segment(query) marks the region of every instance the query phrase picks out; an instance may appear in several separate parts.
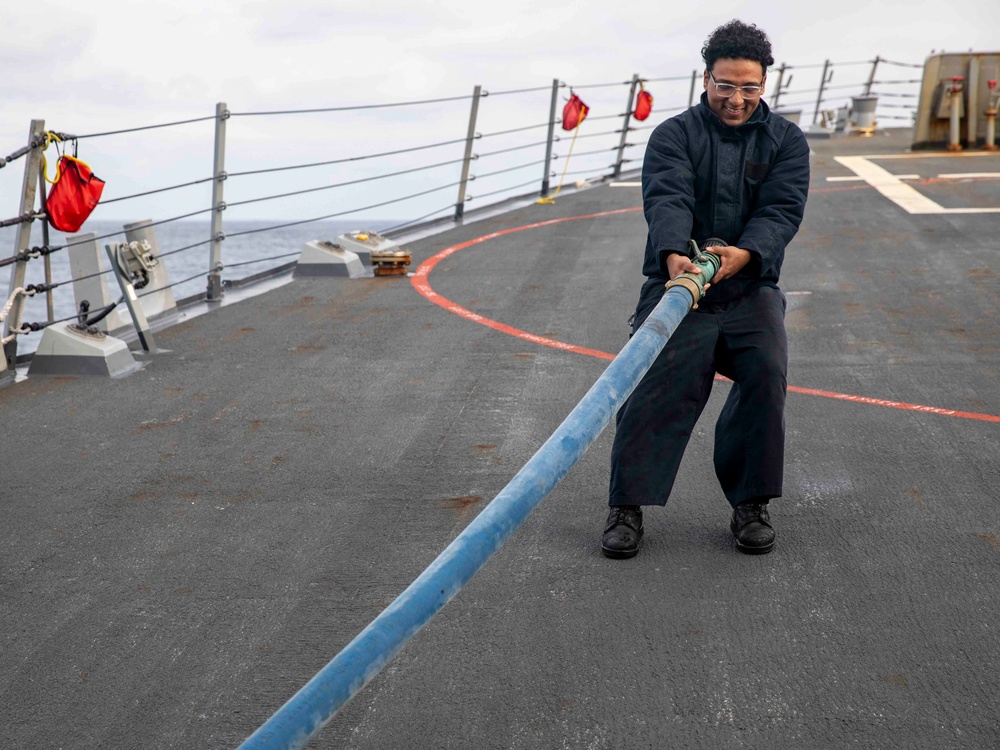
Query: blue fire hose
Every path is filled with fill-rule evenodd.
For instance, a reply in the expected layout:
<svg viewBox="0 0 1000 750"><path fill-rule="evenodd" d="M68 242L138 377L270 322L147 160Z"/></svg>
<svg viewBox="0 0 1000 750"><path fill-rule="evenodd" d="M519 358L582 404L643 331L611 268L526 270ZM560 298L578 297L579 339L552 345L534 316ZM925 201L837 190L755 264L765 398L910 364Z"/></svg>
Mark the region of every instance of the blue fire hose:
<svg viewBox="0 0 1000 750"><path fill-rule="evenodd" d="M290 750L304 747L388 662L468 582L568 472L601 433L653 363L678 325L702 296L702 286L714 276L720 265L719 256L697 252L693 260L703 274L684 274L670 282L660 303L561 425L507 485L425 571L337 655L245 741L238 750Z"/></svg>

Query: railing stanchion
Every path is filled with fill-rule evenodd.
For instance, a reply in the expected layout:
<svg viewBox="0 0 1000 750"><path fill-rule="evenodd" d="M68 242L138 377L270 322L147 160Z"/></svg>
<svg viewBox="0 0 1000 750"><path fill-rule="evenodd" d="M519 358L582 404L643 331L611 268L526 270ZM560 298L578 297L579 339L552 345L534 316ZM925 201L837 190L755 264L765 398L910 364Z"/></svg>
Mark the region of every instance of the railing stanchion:
<svg viewBox="0 0 1000 750"><path fill-rule="evenodd" d="M774 95L771 101L771 109L778 110L779 106L780 96L783 91L784 75L787 68L786 64L783 62L778 70L778 77L777 84L773 90L774 91Z"/></svg>
<svg viewBox="0 0 1000 750"><path fill-rule="evenodd" d="M42 149L40 145L29 150L25 166L22 188L19 216L23 216L34 211L38 180L40 172ZM11 272L8 299L15 289L24 287L27 260L18 260ZM23 222L18 225L15 244L15 255L30 247L31 222ZM20 311L23 307L24 297L18 297L13 302L4 324L4 339L11 334L10 322L20 318ZM5 364L12 374L15 370L18 343L16 337L4 345ZM28 141L29 146L40 141L45 131L45 121L41 119L31 120Z"/></svg>
<svg viewBox="0 0 1000 750"><path fill-rule="evenodd" d="M613 172L613 178L618 179L621 175L624 150L627 144L627 137L629 130L629 125L633 110L633 104L635 97L635 92L640 80L639 74L635 73L632 78L622 126L621 136L617 152L617 156Z"/></svg>
<svg viewBox="0 0 1000 750"><path fill-rule="evenodd" d="M43 210L47 210L47 192L45 184L46 177L43 171L39 170L38 180L39 190L39 204ZM47 321L51 323L54 319L54 305L52 288L47 288L46 293L46 303ZM44 259L44 268L45 284L50 287L52 283L52 267L50 254L45 254ZM49 247L50 234L47 214L42 222L42 247Z"/></svg>
<svg viewBox="0 0 1000 750"><path fill-rule="evenodd" d="M814 112L813 125L817 125L820 110L822 103L825 86L832 80L833 71L828 69L831 67L830 59L825 60Z"/></svg>
<svg viewBox="0 0 1000 750"><path fill-rule="evenodd" d="M455 211L455 221L460 221L464 214L464 206L471 163L473 156L472 150L475 137L475 131L478 113L478 107L482 89L481 85L476 85L473 93L470 116L458 196Z"/></svg>
<svg viewBox="0 0 1000 750"><path fill-rule="evenodd" d="M560 85L559 79L553 79L548 124L546 146L546 152L542 185L541 192L541 197L545 197L549 195L550 181L550 174L554 136L554 132L558 100L558 92Z"/></svg>
<svg viewBox="0 0 1000 750"><path fill-rule="evenodd" d="M869 77L866 83L864 94L866 97L870 95L872 86L875 78L877 68L881 60L880 56L876 56L873 62Z"/></svg>
<svg viewBox="0 0 1000 750"><path fill-rule="evenodd" d="M224 209L225 156L226 122L230 115L225 102L218 102L216 108L213 179L210 258L206 296L207 302L221 302L224 293L221 277L221 246L224 239L222 213Z"/></svg>
<svg viewBox="0 0 1000 750"><path fill-rule="evenodd" d="M697 80L698 73L697 69L692 71L691 84L689 94L689 99L688 108L692 107L694 104L695 92Z"/></svg>

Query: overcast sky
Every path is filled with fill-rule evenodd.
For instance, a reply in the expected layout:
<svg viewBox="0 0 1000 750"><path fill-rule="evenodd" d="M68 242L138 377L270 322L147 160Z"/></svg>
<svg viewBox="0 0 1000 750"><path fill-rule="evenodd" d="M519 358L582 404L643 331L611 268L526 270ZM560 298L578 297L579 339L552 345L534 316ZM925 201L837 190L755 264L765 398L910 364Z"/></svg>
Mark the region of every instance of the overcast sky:
<svg viewBox="0 0 1000 750"><path fill-rule="evenodd" d="M23 145L31 117L45 118L48 128L87 133L214 114L215 102L225 100L233 111L350 105L468 94L476 83L493 90L549 85L554 78L577 84L630 79L633 73L651 77L690 74L699 64L700 46L712 28L734 17L758 24L771 36L777 61L795 65L882 58L920 64L934 51L992 51L999 47L1000 1L972 0L953 11L943 2L889 0L825 3L726 0L680 3L646 0L501 0L436 0L430 3L411 0L89 0L35 0L29 3L8 3L3 13L1 151L6 154ZM172 133L162 142L81 143L81 157L91 157L113 191L134 184L165 184L160 176L135 173L156 168L159 154L179 163L188 152L202 164L188 178L201 177L211 158L211 123L186 144L187 132ZM23 161L0 170L0 215L15 215ZM340 137L324 126L310 133L317 147L299 145L299 161L321 151L320 141ZM260 156L284 154L288 143L279 144L262 132L252 150ZM468 106L463 104L447 137L460 136Z"/></svg>

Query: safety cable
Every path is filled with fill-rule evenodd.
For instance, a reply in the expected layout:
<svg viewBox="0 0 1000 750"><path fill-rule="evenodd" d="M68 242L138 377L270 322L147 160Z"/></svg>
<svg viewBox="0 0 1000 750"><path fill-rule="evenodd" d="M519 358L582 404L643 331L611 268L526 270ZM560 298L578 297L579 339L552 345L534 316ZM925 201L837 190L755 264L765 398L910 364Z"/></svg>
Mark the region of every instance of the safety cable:
<svg viewBox="0 0 1000 750"><path fill-rule="evenodd" d="M471 99L472 95L459 96L434 99L408 101L369 105L357 105L341 107L272 111L240 112L231 112L232 117L301 114L307 114L331 112L358 111L438 103L467 100ZM479 94L482 98L490 94L484 91Z"/></svg>
<svg viewBox="0 0 1000 750"><path fill-rule="evenodd" d="M227 269L235 268L253 264L278 260L289 257L297 256L301 255L301 251L291 252L271 257L244 261L236 263L228 263L224 266Z"/></svg>
<svg viewBox="0 0 1000 750"><path fill-rule="evenodd" d="M617 150L618 146L613 146L600 149L594 150L586 152L580 152L576 153L576 156L584 156L597 154L604 153L611 151ZM553 155L553 160L563 158L558 155ZM567 160L569 157L567 154Z"/></svg>
<svg viewBox="0 0 1000 750"><path fill-rule="evenodd" d="M919 68L921 69L925 66L921 64L898 62L892 61L881 58L878 59L880 63L904 67Z"/></svg>
<svg viewBox="0 0 1000 750"><path fill-rule="evenodd" d="M142 298L177 286L203 277L214 272L222 272L223 266L218 266L206 272L201 272L192 276L152 290L145 290L140 294L136 294L137 297Z"/></svg>
<svg viewBox="0 0 1000 750"><path fill-rule="evenodd" d="M37 294L48 292L73 281L75 279L70 279L66 281L48 283L30 284L25 287L25 290L34 294L39 293Z"/></svg>
<svg viewBox="0 0 1000 750"><path fill-rule="evenodd" d="M69 140L92 138L136 132L200 122L218 119L216 115L185 120L139 127L96 133L82 135L68 136Z"/></svg>
<svg viewBox="0 0 1000 750"><path fill-rule="evenodd" d="M60 281L58 285L69 283L69 281L77 282L86 280L104 275L111 273L112 269L106 269L99 271L95 272L85 275L73 278L69 280L61 282Z"/></svg>
<svg viewBox="0 0 1000 750"><path fill-rule="evenodd" d="M8 339L16 335L24 335L40 331L59 323L71 321L79 321L81 313L79 312L56 320L48 321L26 323L22 323L18 330L12 330L12 335ZM93 325L102 320L119 304L125 300L123 296L117 301L94 311L87 310L83 313L86 317L86 322L88 326ZM97 317L91 317L91 315L97 315Z"/></svg>
<svg viewBox="0 0 1000 750"><path fill-rule="evenodd" d="M50 247L44 246L27 249L14 256L0 260L0 267L6 266L19 261L24 261L38 256L35 254L47 255L57 251L100 240L118 236L123 234L123 229L110 233L78 241ZM196 211L143 225L143 228L158 226L214 211L214 207Z"/></svg>
<svg viewBox="0 0 1000 750"><path fill-rule="evenodd" d="M147 191L125 196L108 199L101 198L100 204L104 205L112 203L150 195L173 190L192 186L212 181L216 178L214 177L206 177L198 180L162 188Z"/></svg>
<svg viewBox="0 0 1000 750"><path fill-rule="evenodd" d="M464 162L463 158L448 161L385 174L338 183L268 196L227 203L227 207L232 207L281 198L337 188L352 185L418 172Z"/></svg>
<svg viewBox="0 0 1000 750"><path fill-rule="evenodd" d="M113 269L106 269L47 285L29 285L26 289L33 289L39 292L50 290L71 282L78 282L105 275L111 273ZM213 239L208 239L189 245L164 252L160 252L154 256L157 260L163 258L210 243ZM123 232L117 232L113 235L106 235L106 237L116 236ZM51 252L61 248L50 249ZM0 266L6 264L0 261ZM73 245L80 244L86 243L73 243Z"/></svg>
<svg viewBox="0 0 1000 750"><path fill-rule="evenodd" d="M366 206L334 213L322 216L258 229L229 233L226 237L232 237L269 231L321 221L358 212L401 202L445 189L455 187L462 183L459 181L406 196Z"/></svg>
<svg viewBox="0 0 1000 750"><path fill-rule="evenodd" d="M551 122L547 122L535 125L527 126L489 133L481 134L477 134L482 138L486 138L504 135L547 127L551 124L557 124L560 120L555 120Z"/></svg>
<svg viewBox="0 0 1000 750"><path fill-rule="evenodd" d="M34 219L44 216L44 212L33 212L31 213L27 213L17 217L6 220L0 221L0 227L6 227L34 221Z"/></svg>
<svg viewBox="0 0 1000 750"><path fill-rule="evenodd" d="M781 109L785 110L789 108L800 107L812 107L816 104L815 100L810 100L812 101L795 102L790 103L783 101L780 102ZM823 103L821 100L821 104Z"/></svg>
<svg viewBox="0 0 1000 750"><path fill-rule="evenodd" d="M469 201L483 198L509 191L522 188L530 185L534 185L538 183L538 179L530 181L488 192L479 194L475 196L467 196Z"/></svg>
<svg viewBox="0 0 1000 750"><path fill-rule="evenodd" d="M540 141L524 145L488 152L483 152L478 154L479 159L491 156L536 147L542 145L546 145L548 141ZM553 138L554 143L561 140L559 136Z"/></svg>
<svg viewBox="0 0 1000 750"><path fill-rule="evenodd" d="M606 83L596 84L572 85L569 87L571 91L578 89L587 89L611 87L617 87L625 85L631 85L632 81L630 80L623 82Z"/></svg>
<svg viewBox="0 0 1000 750"><path fill-rule="evenodd" d="M499 96L524 93L544 91L551 91L553 87L549 86L538 87L501 91L498 92L494 91L490 91L490 96ZM564 82L560 81L558 88L563 88L568 85Z"/></svg>
<svg viewBox="0 0 1000 750"><path fill-rule="evenodd" d="M837 62L829 61L825 63L821 63L801 65L785 65L783 70L800 70L842 66L864 65L873 64L875 60L867 60L865 61ZM879 62L885 62L881 60Z"/></svg>
<svg viewBox="0 0 1000 750"><path fill-rule="evenodd" d="M611 119L621 120L625 115L624 111L623 113L600 116L594 116L588 117L585 119L592 121L604 120Z"/></svg>
<svg viewBox="0 0 1000 750"><path fill-rule="evenodd" d="M5 157L0 158L0 168L1 168L25 155L30 152L30 151L33 146L29 145L21 148L9 155Z"/></svg>
<svg viewBox="0 0 1000 750"><path fill-rule="evenodd" d="M77 136L55 131L46 131L31 140L28 145L20 148L8 156L0 158L0 169L9 163L18 159L27 154L33 149L43 145L46 147L52 140L59 141L74 140Z"/></svg>
<svg viewBox="0 0 1000 750"><path fill-rule="evenodd" d="M379 233L384 235L390 232L419 223L435 215L446 211L450 212L454 211L455 203L451 203L446 206L421 216L393 226L385 228L379 230Z"/></svg>
<svg viewBox="0 0 1000 750"><path fill-rule="evenodd" d="M564 174L564 176L571 176L581 174L587 174L594 175L594 169L581 169L579 170L569 171ZM609 175L596 175L596 177L599 177L603 180L611 177L610 173ZM614 165L608 165L608 169L613 169Z"/></svg>
<svg viewBox="0 0 1000 750"><path fill-rule="evenodd" d="M582 139L595 137L608 135L612 135L620 133L621 129L609 131L604 131L596 133L586 134L582 134L577 137L578 140Z"/></svg>
<svg viewBox="0 0 1000 750"><path fill-rule="evenodd" d="M156 254L155 258L164 258L213 242L215 238L210 238L189 245Z"/></svg>
<svg viewBox="0 0 1000 750"><path fill-rule="evenodd" d="M856 89L867 84L853 83L855 84L842 84L835 86L831 86L829 85L824 87L824 91L835 90L852 89L852 88ZM877 81L873 81L872 84L881 83Z"/></svg>
<svg viewBox="0 0 1000 750"><path fill-rule="evenodd" d="M922 83L922 79L900 79L898 80L873 80L871 85L894 85L909 84Z"/></svg>
<svg viewBox="0 0 1000 750"><path fill-rule="evenodd" d="M34 246L36 247L27 248L10 257L0 260L0 267L4 267L19 262L26 262L29 260L49 255L61 248L51 248L47 246Z"/></svg>
<svg viewBox="0 0 1000 750"><path fill-rule="evenodd" d="M816 88L791 90L780 92L781 96L792 95L796 95L813 94L817 93L821 90L817 87ZM846 89L857 89L863 86L865 84L857 83L850 84L843 84L836 86L832 86L828 85L823 87L823 91Z"/></svg>
<svg viewBox="0 0 1000 750"><path fill-rule="evenodd" d="M418 151L466 142L466 137L432 144L372 154L304 164L245 171L227 172L227 178L268 173L345 163ZM473 138L478 139L481 135L477 134Z"/></svg>
<svg viewBox="0 0 1000 750"><path fill-rule="evenodd" d="M651 78L641 78L640 81L647 83L663 82L672 81L689 81L692 76L675 76L673 77Z"/></svg>
<svg viewBox="0 0 1000 750"><path fill-rule="evenodd" d="M484 179L493 176L534 166L545 164L545 159L535 161L508 168L486 173L475 175L475 179Z"/></svg>

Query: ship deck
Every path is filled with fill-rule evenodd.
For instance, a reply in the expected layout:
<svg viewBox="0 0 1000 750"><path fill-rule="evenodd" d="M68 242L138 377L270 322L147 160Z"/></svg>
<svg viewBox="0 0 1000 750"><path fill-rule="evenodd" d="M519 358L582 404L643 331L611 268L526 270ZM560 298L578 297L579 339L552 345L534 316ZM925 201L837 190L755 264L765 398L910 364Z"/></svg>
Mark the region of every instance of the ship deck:
<svg viewBox="0 0 1000 750"><path fill-rule="evenodd" d="M38 375L0 389L0 415L6 428L0 542L0 735L5 748L231 748L237 746L401 592L512 477L565 417L627 340L627 321L637 298L645 233L639 189L626 182L561 194L553 205L529 205L406 243L417 266L433 262L423 295L410 278L300 279L156 333L165 353L143 357L145 368L122 379ZM783 275L790 348L785 495L771 504L778 544L770 556L741 556L729 531L729 509L711 470L712 430L729 384L719 381L688 448L670 503L647 511L645 547L634 560L608 561L598 546L605 509L611 427L492 560L317 737L314 748L803 748L838 747L979 748L1000 746L1000 239L1000 155L907 153L907 132L813 140L813 178L804 226L788 250Z"/></svg>

